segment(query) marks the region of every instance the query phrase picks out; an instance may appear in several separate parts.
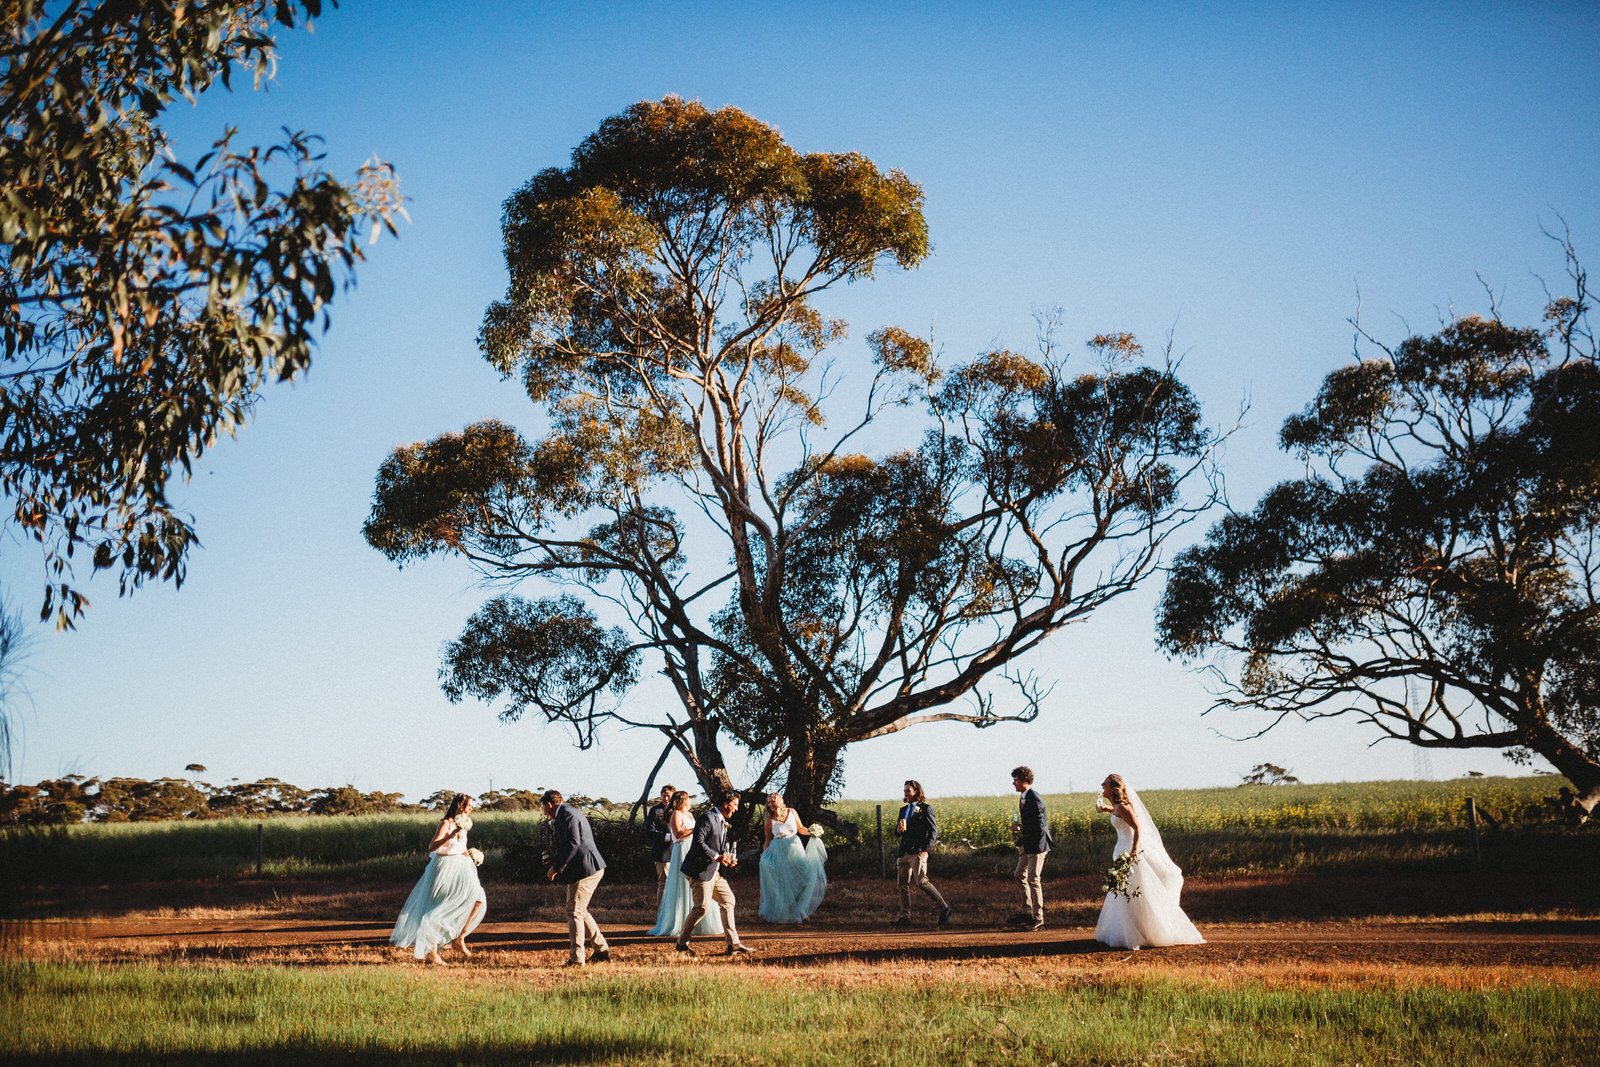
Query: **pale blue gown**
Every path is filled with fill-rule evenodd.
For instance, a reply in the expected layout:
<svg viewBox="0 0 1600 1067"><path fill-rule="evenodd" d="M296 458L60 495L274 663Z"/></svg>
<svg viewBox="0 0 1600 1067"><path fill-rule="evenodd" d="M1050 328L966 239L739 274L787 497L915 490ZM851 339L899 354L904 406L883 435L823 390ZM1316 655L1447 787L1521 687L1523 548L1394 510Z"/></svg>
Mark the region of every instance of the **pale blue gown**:
<svg viewBox="0 0 1600 1067"><path fill-rule="evenodd" d="M675 841L670 852L667 881L654 926L647 931L647 935L661 937L677 937L694 903L691 897L691 889L681 871L682 860L693 840L692 833ZM718 910L713 907L697 925L692 934L699 936L724 934ZM681 813L674 812L669 815L669 825L677 820Z"/></svg>
<svg viewBox="0 0 1600 1067"><path fill-rule="evenodd" d="M759 866L761 891L760 917L774 923L801 923L812 915L823 900L827 882L824 866L828 854L819 836L798 836L798 814L791 808L783 821L768 820L772 838L762 855Z"/></svg>
<svg viewBox="0 0 1600 1067"><path fill-rule="evenodd" d="M426 869L404 904L390 937L393 946L413 948L415 957L420 960L443 945L471 933L482 921L486 908L486 897L478 876L477 867L467 852L466 833L461 833L430 855Z"/></svg>

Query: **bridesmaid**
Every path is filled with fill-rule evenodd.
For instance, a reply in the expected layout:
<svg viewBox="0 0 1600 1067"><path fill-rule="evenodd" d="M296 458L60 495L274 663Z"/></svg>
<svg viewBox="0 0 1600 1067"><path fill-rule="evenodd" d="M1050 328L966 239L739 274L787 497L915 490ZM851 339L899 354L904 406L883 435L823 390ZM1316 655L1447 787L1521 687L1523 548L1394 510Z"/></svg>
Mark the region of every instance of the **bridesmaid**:
<svg viewBox="0 0 1600 1067"><path fill-rule="evenodd" d="M427 849L430 861L405 903L390 936L391 943L401 948L413 947L415 958L437 965L445 964L437 950L447 942L467 956L473 955L464 940L481 922L486 906L486 897L478 877L476 859L468 854L467 833L471 826L472 796L460 793L453 798Z"/></svg>
<svg viewBox="0 0 1600 1067"><path fill-rule="evenodd" d="M800 823L798 813L786 806L780 794L772 793L766 797L765 846L760 862L761 905L759 915L773 923L800 923L806 921L822 902L827 882L824 866L827 854L822 842Z"/></svg>

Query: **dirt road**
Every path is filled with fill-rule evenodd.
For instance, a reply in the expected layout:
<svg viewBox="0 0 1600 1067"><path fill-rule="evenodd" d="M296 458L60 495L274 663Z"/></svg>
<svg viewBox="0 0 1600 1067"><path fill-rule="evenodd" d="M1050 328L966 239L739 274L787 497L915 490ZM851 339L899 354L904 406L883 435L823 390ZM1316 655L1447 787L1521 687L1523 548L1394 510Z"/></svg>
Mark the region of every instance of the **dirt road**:
<svg viewBox="0 0 1600 1067"><path fill-rule="evenodd" d="M736 961L720 961L721 938L697 940L698 962L735 962L741 966L791 966L1030 959L1068 968L1100 968L1112 963L1174 965L1208 970L1219 966L1293 964L1559 968L1600 974L1600 920L1574 920L1425 922L1218 924L1205 926L1206 945L1127 952L1098 945L1090 927L1062 928L1020 933L989 927L893 930L880 926L777 927L752 920L740 932L755 954ZM7 922L0 925L0 954L15 957L67 956L105 960L216 960L301 963L374 962L407 958L388 944L389 922L340 919L330 921L219 917ZM557 966L565 956L566 925L552 922L485 923L469 941L477 953L467 966L538 967ZM668 939L646 937L642 925L611 926L606 931L618 959L630 963L679 964Z"/></svg>

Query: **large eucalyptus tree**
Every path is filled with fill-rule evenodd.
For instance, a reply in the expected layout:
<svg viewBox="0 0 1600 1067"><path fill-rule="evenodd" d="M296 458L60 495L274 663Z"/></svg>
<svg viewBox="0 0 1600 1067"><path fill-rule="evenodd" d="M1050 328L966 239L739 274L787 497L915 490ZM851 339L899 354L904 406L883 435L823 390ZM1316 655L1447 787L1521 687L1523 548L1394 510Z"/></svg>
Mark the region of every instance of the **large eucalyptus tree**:
<svg viewBox="0 0 1600 1067"><path fill-rule="evenodd" d="M535 443L497 421L397 449L380 469L366 538L398 563L442 551L461 555L491 577L540 582L559 596L493 598L446 649L441 675L448 696L502 700L506 720L531 710L572 725L585 746L604 721L654 728L707 788L731 786L728 742L749 762L747 790L782 786L790 804L812 819L839 783L845 746L933 721L956 720L984 726L1038 715L1041 689L1013 664L1055 632L1150 575L1165 537L1212 497L1184 504L1181 483L1207 468L1212 444L1190 392L1165 368L1132 367L1140 348L1126 334L1097 339L1104 366L1074 377L1048 344L1035 359L999 350L942 374L927 341L890 326L867 336L872 362L844 368L820 355L846 331L814 304L823 289L918 264L928 253L920 187L856 154L800 153L750 115L670 98L631 106L579 145L568 168L542 171L506 202L504 227L509 292L487 310L479 340L486 358L525 389L549 428ZM645 663L666 676L678 698L670 709L625 699ZM904 443L877 457L854 449L874 420L874 441L896 430ZM1020 699L1004 708L983 683L1005 676L1020 685ZM606 627L594 606L604 600L619 623Z"/></svg>

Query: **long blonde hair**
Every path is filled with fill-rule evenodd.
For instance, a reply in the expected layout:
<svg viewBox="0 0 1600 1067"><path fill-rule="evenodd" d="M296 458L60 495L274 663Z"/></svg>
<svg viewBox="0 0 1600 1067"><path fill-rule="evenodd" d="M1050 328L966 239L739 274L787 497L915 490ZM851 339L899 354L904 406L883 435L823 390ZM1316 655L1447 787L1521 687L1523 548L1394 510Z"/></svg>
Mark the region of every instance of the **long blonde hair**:
<svg viewBox="0 0 1600 1067"><path fill-rule="evenodd" d="M1112 773L1107 776L1107 780L1112 783L1111 788L1112 795L1110 799L1115 804L1126 804L1128 800L1128 789L1124 780L1119 774Z"/></svg>

